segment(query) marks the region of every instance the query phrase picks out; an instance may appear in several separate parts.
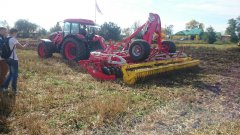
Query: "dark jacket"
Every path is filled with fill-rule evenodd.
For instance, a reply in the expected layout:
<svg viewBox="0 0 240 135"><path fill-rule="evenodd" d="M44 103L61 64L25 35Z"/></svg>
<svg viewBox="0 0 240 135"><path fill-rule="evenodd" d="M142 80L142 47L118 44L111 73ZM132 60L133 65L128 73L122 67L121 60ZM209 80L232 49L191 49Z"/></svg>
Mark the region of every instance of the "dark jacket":
<svg viewBox="0 0 240 135"><path fill-rule="evenodd" d="M5 37L0 34L0 45L3 45L6 39L4 38Z"/></svg>

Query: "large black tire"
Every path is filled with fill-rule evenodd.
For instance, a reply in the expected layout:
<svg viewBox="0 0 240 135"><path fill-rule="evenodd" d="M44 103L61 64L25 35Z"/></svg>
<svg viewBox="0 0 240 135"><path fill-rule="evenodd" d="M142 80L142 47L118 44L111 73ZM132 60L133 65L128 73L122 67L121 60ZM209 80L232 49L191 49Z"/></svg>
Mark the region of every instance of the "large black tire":
<svg viewBox="0 0 240 135"><path fill-rule="evenodd" d="M71 38L67 38L63 43L61 49L61 54L63 58L64 59L69 60L73 60L77 61L81 60L85 60L89 58L89 51L86 45L81 41L77 39Z"/></svg>
<svg viewBox="0 0 240 135"><path fill-rule="evenodd" d="M167 51L170 53L176 53L176 46L173 42L169 41L163 41L162 43L162 47L165 48L169 49Z"/></svg>
<svg viewBox="0 0 240 135"><path fill-rule="evenodd" d="M139 62L143 61L148 58L151 50L150 46L146 41L142 40L136 40L130 45L129 52L130 56L135 62Z"/></svg>
<svg viewBox="0 0 240 135"><path fill-rule="evenodd" d="M50 43L42 42L38 44L38 49L37 47L38 55L40 58L47 58L52 57L52 52L53 54L52 49L52 44Z"/></svg>

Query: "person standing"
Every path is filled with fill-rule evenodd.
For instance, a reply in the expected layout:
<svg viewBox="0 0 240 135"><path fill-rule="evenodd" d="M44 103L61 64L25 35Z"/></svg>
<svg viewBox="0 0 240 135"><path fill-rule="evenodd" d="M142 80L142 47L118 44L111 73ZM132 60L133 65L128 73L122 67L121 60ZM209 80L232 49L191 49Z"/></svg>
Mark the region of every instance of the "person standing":
<svg viewBox="0 0 240 135"><path fill-rule="evenodd" d="M12 51L12 53L10 57L7 61L7 63L9 67L10 71L6 79L3 83L1 87L4 89L8 89L8 87L11 80L12 91L17 92L17 86L18 70L18 59L16 51L16 46L22 47L26 47L28 44L23 45L19 43L17 39L16 39L18 31L17 29L13 28L11 30L10 28L10 33L9 44L10 48Z"/></svg>
<svg viewBox="0 0 240 135"><path fill-rule="evenodd" d="M1 86L6 77L6 75L8 72L8 66L5 59L3 59L0 55L0 84ZM2 45L6 44L7 30L5 27L0 27L0 46L4 46ZM2 51L1 49L0 51Z"/></svg>

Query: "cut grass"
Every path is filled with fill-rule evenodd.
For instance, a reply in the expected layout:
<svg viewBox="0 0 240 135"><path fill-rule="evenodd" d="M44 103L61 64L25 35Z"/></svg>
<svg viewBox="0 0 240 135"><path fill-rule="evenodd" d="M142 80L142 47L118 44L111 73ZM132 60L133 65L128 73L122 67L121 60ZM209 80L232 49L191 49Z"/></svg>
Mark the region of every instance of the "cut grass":
<svg viewBox="0 0 240 135"><path fill-rule="evenodd" d="M235 120L239 118L239 99L240 91L237 86L240 86L239 78L240 58L240 51L234 47L227 48L221 47L210 47L194 45L185 47L186 51L194 57L202 61L199 69L184 70L155 76L144 80L140 80L137 84L130 86L126 85L120 80L110 82L106 81L98 81L94 79L88 74L80 69L76 63L62 61L60 56L56 54L51 58L45 60L38 58L36 51L26 50L18 50L18 54L20 59L19 91L11 114L3 124L10 134L138 134L206 134L215 132L239 134L239 121ZM232 124L232 128L228 128L228 122ZM218 130L219 126L222 130Z"/></svg>

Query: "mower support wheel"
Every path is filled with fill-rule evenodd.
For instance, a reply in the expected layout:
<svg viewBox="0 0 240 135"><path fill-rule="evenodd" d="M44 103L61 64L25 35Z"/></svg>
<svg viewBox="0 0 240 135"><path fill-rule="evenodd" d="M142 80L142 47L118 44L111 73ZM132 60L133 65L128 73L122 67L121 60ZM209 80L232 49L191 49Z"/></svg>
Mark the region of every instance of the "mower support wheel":
<svg viewBox="0 0 240 135"><path fill-rule="evenodd" d="M134 61L138 62L143 61L148 58L149 55L151 50L150 46L146 41L142 40L136 40L130 45L129 52L130 56Z"/></svg>
<svg viewBox="0 0 240 135"><path fill-rule="evenodd" d="M170 53L176 53L176 45L171 41L163 41L162 44L162 48L165 48L167 52L168 51Z"/></svg>

